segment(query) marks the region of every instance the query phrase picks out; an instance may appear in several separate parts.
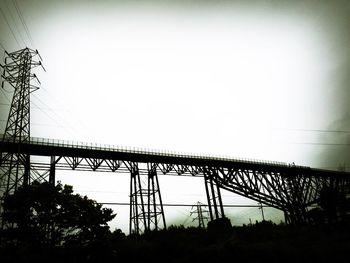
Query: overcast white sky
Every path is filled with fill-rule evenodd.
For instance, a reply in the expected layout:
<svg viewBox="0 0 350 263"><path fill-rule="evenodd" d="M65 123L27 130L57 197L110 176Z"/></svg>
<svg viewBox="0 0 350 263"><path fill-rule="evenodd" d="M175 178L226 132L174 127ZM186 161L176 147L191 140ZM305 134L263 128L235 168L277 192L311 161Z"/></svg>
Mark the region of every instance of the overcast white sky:
<svg viewBox="0 0 350 263"><path fill-rule="evenodd" d="M42 88L32 95L31 136L55 138L188 152L194 152L281 161L303 165L336 169L341 164L349 165L349 132L350 128L348 103L349 94L347 85L349 64L349 5L347 1L272 1L219 1L141 1L76 1L16 0L32 40L28 36L16 10L16 1L0 0L0 26L1 60L5 49L11 51L27 46L40 50L47 72L39 72ZM118 180L105 175L105 182L112 180L108 185L119 185L120 190L110 189L112 195L108 197L107 183L97 187L96 176L60 172L62 181L74 184L75 188L101 201L112 202L122 200L114 194L123 195L128 200L128 177ZM186 203L205 202L203 184L188 179L181 183L188 186ZM169 202L176 201L180 195L174 188L176 179L161 178L164 199ZM12 90L8 86L0 95L0 123L3 132ZM119 223L126 226L127 216L122 217L118 211ZM230 199L234 203L244 202ZM259 216L259 211L255 211L255 217Z"/></svg>

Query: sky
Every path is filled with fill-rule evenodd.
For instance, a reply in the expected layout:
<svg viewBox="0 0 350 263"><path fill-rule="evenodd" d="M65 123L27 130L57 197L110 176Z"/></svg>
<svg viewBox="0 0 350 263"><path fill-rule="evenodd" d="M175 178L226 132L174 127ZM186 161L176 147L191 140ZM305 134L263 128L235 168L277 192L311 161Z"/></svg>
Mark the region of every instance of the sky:
<svg viewBox="0 0 350 263"><path fill-rule="evenodd" d="M327 169L349 168L350 130L349 83L350 51L350 3L346 1L105 1L88 1L0 0L0 60L3 64L4 49L10 52L27 46L39 50L46 70L37 72L42 87L31 96L31 136L188 152L277 161ZM125 176L98 175L73 172L58 172L60 181L74 185L75 189L102 202L127 202L129 177ZM183 203L205 202L203 182L199 183L201 179L179 178L159 176L164 202L171 203L183 198ZM0 130L4 132L12 91L9 86L0 92ZM260 218L260 210L235 211L231 210L233 221L239 224L250 218ZM190 208L166 209L170 222L184 222ZM115 225L127 230L128 207L119 207ZM236 204L249 203L249 201L225 192L225 203ZM272 210L270 219L281 220L281 216Z"/></svg>

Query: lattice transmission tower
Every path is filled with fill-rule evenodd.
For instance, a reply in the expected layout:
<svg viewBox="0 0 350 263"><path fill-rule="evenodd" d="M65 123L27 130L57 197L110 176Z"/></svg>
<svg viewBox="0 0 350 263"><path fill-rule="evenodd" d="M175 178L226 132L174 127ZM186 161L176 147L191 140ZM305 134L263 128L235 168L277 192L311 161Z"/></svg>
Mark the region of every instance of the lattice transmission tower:
<svg viewBox="0 0 350 263"><path fill-rule="evenodd" d="M198 215L191 221L198 221L198 224L199 228L205 228L205 221L208 221L209 219L209 217L207 216L209 212L208 210L204 209L204 207L208 207L207 206L198 201L196 205L192 206L192 210L190 213L190 215L194 214Z"/></svg>
<svg viewBox="0 0 350 263"><path fill-rule="evenodd" d="M23 144L30 144L30 94L39 88L30 82L35 78L39 85L40 83L36 76L32 71L33 68L40 66L45 70L42 64L42 60L37 50L33 50L28 48L25 48L11 53L5 52L4 65L0 65L3 70L1 75L2 79L1 89L8 85L14 88L14 91L6 126L3 136L4 141L16 142L18 146L14 153L8 153L0 151L0 201L7 195L13 193L19 186L31 183L30 168L30 155L22 153L21 148Z"/></svg>

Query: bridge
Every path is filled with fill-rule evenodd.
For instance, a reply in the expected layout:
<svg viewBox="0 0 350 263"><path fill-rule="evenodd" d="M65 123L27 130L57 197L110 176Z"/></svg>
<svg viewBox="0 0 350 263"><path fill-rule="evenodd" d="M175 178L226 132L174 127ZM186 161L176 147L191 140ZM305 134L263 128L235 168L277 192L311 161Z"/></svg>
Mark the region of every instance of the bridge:
<svg viewBox="0 0 350 263"><path fill-rule="evenodd" d="M139 233L151 229L159 229L161 225L166 228L164 213L158 175L174 174L181 176L199 176L203 177L209 211L211 221L225 216L221 193L222 189L238 194L283 211L287 222L293 224L308 223L308 209L319 201L321 190L327 187L343 193L349 190L350 180L350 173L317 169L278 162L246 160L224 157L130 148L41 138L30 137L30 94L37 89L29 82L37 76L31 73L32 67L42 66L38 52L27 48L21 50L6 54L5 65L0 65L3 69L3 82L11 85L15 90L5 131L0 142L0 192L2 197L12 193L21 185L29 184L35 180L55 183L55 173L56 169L65 170L98 171L130 174L130 222L129 229L130 233ZM42 156L51 157L49 162L35 162L31 160L31 156ZM39 57L39 61L34 60Z"/></svg>

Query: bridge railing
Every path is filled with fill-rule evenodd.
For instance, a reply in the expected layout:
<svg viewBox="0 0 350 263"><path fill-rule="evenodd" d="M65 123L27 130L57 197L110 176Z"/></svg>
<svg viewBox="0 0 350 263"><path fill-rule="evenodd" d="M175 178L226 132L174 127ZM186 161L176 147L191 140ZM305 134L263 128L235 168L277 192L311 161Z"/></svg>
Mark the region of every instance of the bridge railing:
<svg viewBox="0 0 350 263"><path fill-rule="evenodd" d="M153 149L136 147L131 147L116 145L93 143L77 141L66 140L46 138L34 137L30 137L30 144L40 145L47 146L56 146L68 148L74 148L107 151L130 153L136 154L155 155L172 157L183 158L203 159L208 160L216 160L240 162L265 164L282 166L284 167L289 165L284 162L271 161L255 159L239 158L221 155L204 154L179 152L174 151ZM10 142L19 143L19 140L17 140L12 137L7 137L0 134L0 139L4 142ZM21 143L27 143L26 141Z"/></svg>

